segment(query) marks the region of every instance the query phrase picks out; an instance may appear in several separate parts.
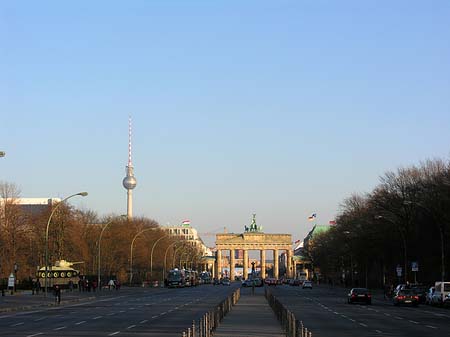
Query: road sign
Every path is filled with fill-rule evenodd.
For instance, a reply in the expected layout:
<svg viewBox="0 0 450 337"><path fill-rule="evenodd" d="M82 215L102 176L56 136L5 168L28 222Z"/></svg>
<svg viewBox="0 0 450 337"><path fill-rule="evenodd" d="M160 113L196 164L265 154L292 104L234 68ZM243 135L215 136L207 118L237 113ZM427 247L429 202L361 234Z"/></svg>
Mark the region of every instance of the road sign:
<svg viewBox="0 0 450 337"><path fill-rule="evenodd" d="M419 271L419 269L418 262L413 262L411 263L412 271L415 272Z"/></svg>
<svg viewBox="0 0 450 337"><path fill-rule="evenodd" d="M403 276L402 275L402 268L401 266L397 266L396 270L398 278L399 277Z"/></svg>
<svg viewBox="0 0 450 337"><path fill-rule="evenodd" d="M14 287L15 282L15 278L13 274L11 273L8 279L8 287Z"/></svg>

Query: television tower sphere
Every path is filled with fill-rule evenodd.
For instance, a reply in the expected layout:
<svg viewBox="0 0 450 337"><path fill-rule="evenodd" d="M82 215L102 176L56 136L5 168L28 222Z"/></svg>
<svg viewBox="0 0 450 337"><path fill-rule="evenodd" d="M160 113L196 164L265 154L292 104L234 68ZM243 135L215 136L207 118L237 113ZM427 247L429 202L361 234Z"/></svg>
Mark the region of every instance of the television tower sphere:
<svg viewBox="0 0 450 337"><path fill-rule="evenodd" d="M128 190L134 189L136 186L137 182L134 176L130 175L127 175L123 180L123 186Z"/></svg>

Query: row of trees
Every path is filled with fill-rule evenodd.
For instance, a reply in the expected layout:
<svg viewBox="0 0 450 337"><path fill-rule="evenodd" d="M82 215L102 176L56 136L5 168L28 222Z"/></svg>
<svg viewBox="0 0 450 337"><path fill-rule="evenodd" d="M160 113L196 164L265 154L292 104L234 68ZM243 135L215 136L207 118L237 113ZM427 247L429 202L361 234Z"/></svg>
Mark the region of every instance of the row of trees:
<svg viewBox="0 0 450 337"><path fill-rule="evenodd" d="M320 268L320 272L326 279L343 282L349 285L355 285L376 287L408 281L432 284L438 280L446 280L450 266L450 162L438 159L424 162L418 165L399 169L395 172L388 172L381 177L379 185L374 188L372 192L362 195L353 195L343 202L340 213L336 220L337 224L327 231L314 236L306 248L315 266Z"/></svg>
<svg viewBox="0 0 450 337"><path fill-rule="evenodd" d="M196 266L200 263L201 251L187 242L169 235L153 220L145 218L134 218L130 220L123 217L112 215L100 219L94 212L77 209L67 203L60 205L52 217L49 229L49 264L62 259L77 263L74 267L84 275L94 278L98 272L98 246L101 230L109 223L101 238L101 275L103 280L113 277L124 283L129 281L131 245L134 238L133 251L133 282L139 283L145 280L162 280L165 255L167 268L184 261ZM45 233L52 206L44 207L38 212L19 205L20 191L13 183L1 182L0 190L0 276L4 281L16 267L18 280L25 280L35 277L37 269L45 265ZM151 250L156 240L160 240L155 247L151 262Z"/></svg>

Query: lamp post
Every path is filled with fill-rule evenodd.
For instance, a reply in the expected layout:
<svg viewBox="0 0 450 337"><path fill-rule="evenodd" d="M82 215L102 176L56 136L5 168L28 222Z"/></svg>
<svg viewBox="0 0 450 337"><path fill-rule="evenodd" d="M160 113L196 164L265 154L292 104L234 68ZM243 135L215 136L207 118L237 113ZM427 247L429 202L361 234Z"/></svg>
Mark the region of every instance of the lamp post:
<svg viewBox="0 0 450 337"><path fill-rule="evenodd" d="M166 263L167 255L169 248L176 244L178 242L173 242L173 243L169 245L166 249L164 257L164 261L163 274L163 283L164 281L166 270Z"/></svg>
<svg viewBox="0 0 450 337"><path fill-rule="evenodd" d="M49 217L46 228L45 239L45 280L44 285L45 283L45 289L44 296L47 297L48 277L48 248L49 250L48 244L49 228L52 217L59 206L69 199L76 196L81 196L85 197L89 194L86 192L78 192L80 193L73 194L65 198L54 207Z"/></svg>
<svg viewBox="0 0 450 337"><path fill-rule="evenodd" d="M130 250L130 277L129 281L130 285L131 285L133 274L132 268L133 258L133 247L134 243L138 236L145 232L152 230L157 230L161 229L157 227L155 228L146 228L138 232L134 237L131 243Z"/></svg>
<svg viewBox="0 0 450 337"><path fill-rule="evenodd" d="M153 252L158 242L164 238L168 237L169 235L170 234L166 234L156 240L152 247L151 251L150 268L150 277L152 277L153 263Z"/></svg>
<svg viewBox="0 0 450 337"><path fill-rule="evenodd" d="M396 226L399 231L402 241L404 257L404 276L405 284L407 281L407 250L406 237L404 232L399 228L395 222L388 218L384 216L380 215L376 215L375 218L377 220L384 220Z"/></svg>
<svg viewBox="0 0 450 337"><path fill-rule="evenodd" d="M436 218L433 212L427 207L426 207L420 203L406 200L404 203L406 205L410 205L417 206L421 208L431 215L435 222L438 227L440 236L441 260L441 281L444 282L445 280L445 273L446 275L445 268L445 241L444 230L443 225L437 223Z"/></svg>
<svg viewBox="0 0 450 337"><path fill-rule="evenodd" d="M101 283L101 241L103 234L106 229L112 222L116 220L116 218L112 218L111 220L106 223L104 227L103 227L99 236L98 245L98 274L97 281L99 290L101 291L102 288ZM120 218L124 218L128 216L125 215L121 215Z"/></svg>

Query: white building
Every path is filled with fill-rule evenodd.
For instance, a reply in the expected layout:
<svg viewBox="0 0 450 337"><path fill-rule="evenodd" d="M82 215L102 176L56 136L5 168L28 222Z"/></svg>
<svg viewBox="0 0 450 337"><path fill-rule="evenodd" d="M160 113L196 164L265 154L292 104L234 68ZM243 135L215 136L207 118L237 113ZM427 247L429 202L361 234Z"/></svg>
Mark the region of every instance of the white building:
<svg viewBox="0 0 450 337"><path fill-rule="evenodd" d="M172 226L164 227L164 229L168 231L169 235L173 236L177 236L197 247L201 250L203 256L212 256L211 250L204 244L203 240L199 237L196 229L189 226L185 226L179 225L181 226Z"/></svg>

